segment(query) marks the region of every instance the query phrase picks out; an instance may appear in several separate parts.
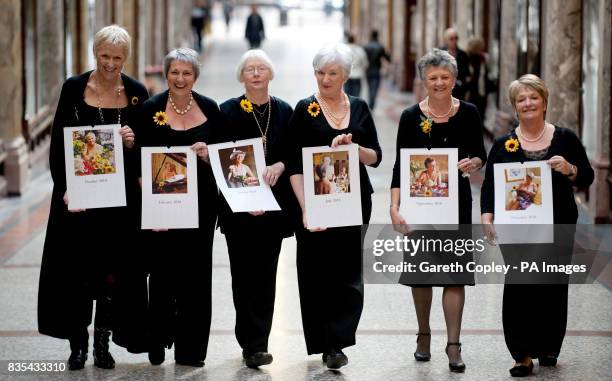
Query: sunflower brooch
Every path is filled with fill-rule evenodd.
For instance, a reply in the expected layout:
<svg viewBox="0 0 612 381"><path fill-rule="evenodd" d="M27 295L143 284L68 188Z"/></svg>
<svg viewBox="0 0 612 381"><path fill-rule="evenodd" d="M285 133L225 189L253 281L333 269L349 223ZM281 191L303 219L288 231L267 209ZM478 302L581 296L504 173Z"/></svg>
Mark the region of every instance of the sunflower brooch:
<svg viewBox="0 0 612 381"><path fill-rule="evenodd" d="M159 112L156 112L153 118L154 121L157 125L162 126L166 125L168 122L168 116L165 112L161 111L157 111Z"/></svg>
<svg viewBox="0 0 612 381"><path fill-rule="evenodd" d="M427 117L421 116L421 123L419 124L424 134L430 134L432 128L433 122L431 118L429 117Z"/></svg>
<svg viewBox="0 0 612 381"><path fill-rule="evenodd" d="M509 138L509 139L505 141L505 148L507 152L512 152L510 153L517 152L519 148L519 142L517 139L513 138Z"/></svg>
<svg viewBox="0 0 612 381"><path fill-rule="evenodd" d="M316 102L312 101L308 106L307 111L312 117L317 117L319 114L321 110L321 109L320 105Z"/></svg>
<svg viewBox="0 0 612 381"><path fill-rule="evenodd" d="M132 105L136 105L137 104L139 100L138 97L134 96L131 99L131 103Z"/></svg>
<svg viewBox="0 0 612 381"><path fill-rule="evenodd" d="M253 111L253 106L251 102L247 99L243 99L240 101L240 105L243 110L244 111L248 113L254 112Z"/></svg>

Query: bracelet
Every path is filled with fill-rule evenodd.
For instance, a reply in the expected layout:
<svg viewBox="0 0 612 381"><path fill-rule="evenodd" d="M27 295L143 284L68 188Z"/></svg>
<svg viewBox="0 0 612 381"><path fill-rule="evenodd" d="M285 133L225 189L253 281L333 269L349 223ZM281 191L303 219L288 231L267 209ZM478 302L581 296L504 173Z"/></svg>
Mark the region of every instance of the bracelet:
<svg viewBox="0 0 612 381"><path fill-rule="evenodd" d="M567 176L571 177L577 174L577 167L575 165L571 164L570 163L571 169L571 171L569 175Z"/></svg>
<svg viewBox="0 0 612 381"><path fill-rule="evenodd" d="M393 204L391 204L390 207L390 209L395 209L393 208L398 209L399 209L399 205Z"/></svg>

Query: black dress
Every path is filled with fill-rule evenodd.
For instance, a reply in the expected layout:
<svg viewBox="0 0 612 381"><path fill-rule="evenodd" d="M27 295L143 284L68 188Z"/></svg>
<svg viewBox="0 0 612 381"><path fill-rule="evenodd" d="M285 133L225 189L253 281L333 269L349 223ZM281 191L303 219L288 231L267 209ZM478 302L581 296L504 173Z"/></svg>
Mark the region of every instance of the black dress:
<svg viewBox="0 0 612 381"><path fill-rule="evenodd" d="M310 232L301 225L301 214L299 220L300 227L296 230L298 283L304 332L308 354L318 353L341 349L355 344L355 334L363 307L363 276L361 246L361 226L329 228L321 232ZM300 101L296 106L290 125L290 143L289 176L303 173L301 148L306 147L330 145L334 137L347 133L352 133L352 141L366 148L374 149L378 157L372 167L377 167L380 163L382 156L375 125L367 104L362 99L349 96L350 106L350 120L347 128L338 130L331 127L321 111L315 118L307 112L308 105L317 100L312 96ZM363 223L368 225L371 214L372 205L371 196L373 189L364 164L359 163Z"/></svg>
<svg viewBox="0 0 612 381"><path fill-rule="evenodd" d="M102 122L98 108L85 104L84 94L91 71L68 79L63 85L53 124L50 151L50 170L54 184L49 218L43 251L38 298L38 324L40 333L58 338L79 340L85 345L87 338L87 326L91 323L93 300L97 300L95 326L113 330L113 341L135 352L142 350L137 347L142 331L125 329L133 326L136 316L144 317L146 309L146 282L140 260L132 244L136 227L134 205L137 199L138 185L134 170L134 160L135 150L124 148L124 160L127 207L91 209L80 213L69 213L63 199L66 189L63 128L67 127L117 123L120 111L122 125L134 126L136 113L149 94L141 83L123 74L121 76L128 102L127 107L120 109L102 109ZM127 306L125 296L131 299Z"/></svg>
<svg viewBox="0 0 612 381"><path fill-rule="evenodd" d="M217 188L210 165L197 158L198 188L199 229L177 229L161 232L143 231L143 242L149 261L150 276L149 281L150 334L152 347L164 346L169 348L175 343L175 357L185 363L203 361L206 357L211 321L212 249L214 232L217 219L219 198ZM141 146L190 146L198 142L213 143L218 142L218 136L223 125L222 116L217 105L213 100L193 92L194 100L207 118L203 124L184 131L173 130L169 125L157 125L153 119L156 112L165 110L168 99L168 90L149 99L143 106L137 135Z"/></svg>
<svg viewBox="0 0 612 381"><path fill-rule="evenodd" d="M282 211L268 211L260 216L253 216L248 213L233 213L224 198L219 216L221 231L225 234L231 266L233 298L236 311L236 322L235 329L236 337L242 349L249 354L268 351L268 339L271 329L274 307L277 267L279 255L283 238L293 235L294 230L292 224L299 208L292 191L288 176L285 171L272 189ZM266 164L271 165L281 161L287 167L285 158L287 130L293 110L286 102L274 97L270 97L270 119L267 140ZM232 141L262 137L261 133L254 118L255 111L248 113L241 108L240 102L245 97L231 98L219 106L231 128L231 133L225 138ZM268 113L264 111L264 116L258 120L265 133ZM257 245L256 253L250 249Z"/></svg>
<svg viewBox="0 0 612 381"><path fill-rule="evenodd" d="M513 358L517 361L521 361L528 357L537 358L541 356L559 356L566 329L568 300L568 284L508 284L514 281L507 277L503 297L503 318L504 334L507 346ZM556 155L562 156L570 163L577 167L577 177L573 182L567 177L556 171L552 170L553 220L555 224L554 243L550 244L524 245L499 245L506 263L512 263L519 258L525 259L536 253L544 255L550 260L556 257L558 261L571 263L575 228L571 226L577 223L578 213L572 186L584 187L589 186L594 178L594 172L581 142L571 130L555 126L553 138L545 156L537 160L547 160ZM516 152L508 152L505 148L505 142L510 138L518 139L514 131L496 140L490 152L481 194L481 213L494 213L494 183L493 164L498 163L533 161L521 148Z"/></svg>

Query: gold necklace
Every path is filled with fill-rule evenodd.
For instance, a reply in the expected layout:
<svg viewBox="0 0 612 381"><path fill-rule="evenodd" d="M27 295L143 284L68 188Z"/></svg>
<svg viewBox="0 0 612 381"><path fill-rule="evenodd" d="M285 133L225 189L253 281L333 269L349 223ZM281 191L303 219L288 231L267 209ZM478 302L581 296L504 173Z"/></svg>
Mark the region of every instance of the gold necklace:
<svg viewBox="0 0 612 381"><path fill-rule="evenodd" d="M169 92L169 101L173 109L177 114L182 116L183 115L187 113L191 108L193 103L193 98L192 93L190 90L189 97L189 101L185 109L179 109L175 104L172 97L172 94L173 93Z"/></svg>
<svg viewBox="0 0 612 381"><path fill-rule="evenodd" d="M263 130L262 129L260 124L255 114L256 113L252 113L258 128L261 134L262 138L264 153L264 155L267 155L267 133L269 128L271 117L271 98L268 98L268 102L269 106L267 109L268 110L268 114L265 131Z"/></svg>
<svg viewBox="0 0 612 381"><path fill-rule="evenodd" d="M97 100L97 106L100 119L102 125L105 124L104 118L101 105L101 98L98 89L99 87L101 90L98 79L97 75L94 76L95 87L94 92L96 96ZM118 120L117 124L121 125L121 110L119 102L120 102L121 92L121 88L119 85L117 88L117 104L118 116Z"/></svg>
<svg viewBox="0 0 612 381"><path fill-rule="evenodd" d="M348 110L346 96L343 92L345 98L345 102L343 102L343 109L344 113L341 115L337 115L332 112L327 102L321 95L319 92L317 98L318 98L322 109L325 115L330 118L337 129L340 127L343 121L348 113Z"/></svg>

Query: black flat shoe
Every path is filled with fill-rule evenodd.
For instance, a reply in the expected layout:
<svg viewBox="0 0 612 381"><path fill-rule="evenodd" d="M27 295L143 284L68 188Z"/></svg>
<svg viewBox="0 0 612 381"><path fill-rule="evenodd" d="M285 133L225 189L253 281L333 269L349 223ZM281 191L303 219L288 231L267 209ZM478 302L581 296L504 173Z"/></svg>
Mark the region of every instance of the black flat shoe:
<svg viewBox="0 0 612 381"><path fill-rule="evenodd" d="M324 353L323 357L329 369L338 369L348 364L348 358L341 350L335 351L337 350L333 350L325 355Z"/></svg>
<svg viewBox="0 0 612 381"><path fill-rule="evenodd" d="M175 363L178 365L196 367L204 367L205 364L204 360L200 360L189 358L187 358L175 357Z"/></svg>
<svg viewBox="0 0 612 381"><path fill-rule="evenodd" d="M556 366L557 362L557 358L555 356L551 355L546 355L548 356L539 356L538 359L539 366L552 367Z"/></svg>
<svg viewBox="0 0 612 381"><path fill-rule="evenodd" d="M73 350L67 362L69 370L78 370L83 369L85 364L88 357L86 349L80 349L78 350Z"/></svg>
<svg viewBox="0 0 612 381"><path fill-rule="evenodd" d="M450 362L449 360L449 369L451 372L462 373L465 371L466 367L465 363L463 361L455 362ZM459 353L461 353L461 344L462 343L459 342L455 343L447 343L445 351L448 356L448 347L451 346L458 346L459 348Z"/></svg>
<svg viewBox="0 0 612 381"><path fill-rule="evenodd" d="M429 352L423 352L415 351L414 354L415 360L418 361L423 362L430 361L431 357L431 353ZM424 333L418 332L420 333L416 333L417 337L416 343L418 344L421 336L431 336L430 332Z"/></svg>
<svg viewBox="0 0 612 381"><path fill-rule="evenodd" d="M110 330L103 328L95 328L94 333L94 340L93 351L94 365L99 368L104 369L113 369L115 366L115 362L112 356L109 351L109 344Z"/></svg>
<svg viewBox="0 0 612 381"><path fill-rule="evenodd" d="M266 352L256 352L245 356L243 352L243 357L245 361L246 366L250 368L257 368L263 365L267 365L273 362L273 357L270 353Z"/></svg>
<svg viewBox="0 0 612 381"><path fill-rule="evenodd" d="M509 370L509 372L512 377L526 377L532 374L533 369L534 365L531 361L529 365L530 366L522 365L515 366Z"/></svg>
<svg viewBox="0 0 612 381"><path fill-rule="evenodd" d="M155 348L151 348L148 353L148 357L151 364L155 366L160 365L165 361L165 350L163 346L160 346Z"/></svg>

